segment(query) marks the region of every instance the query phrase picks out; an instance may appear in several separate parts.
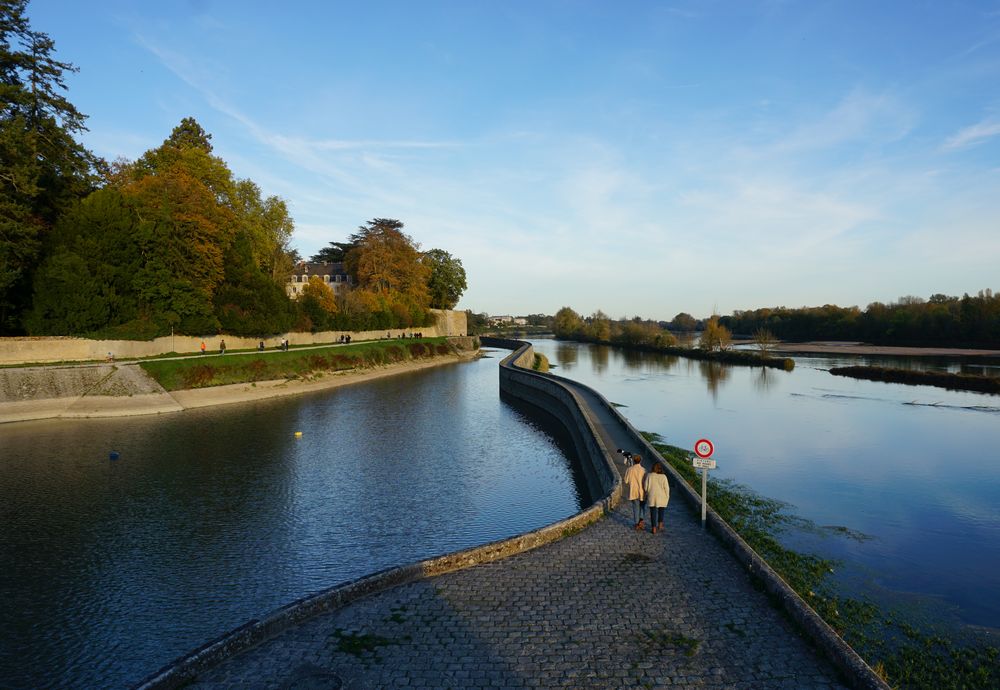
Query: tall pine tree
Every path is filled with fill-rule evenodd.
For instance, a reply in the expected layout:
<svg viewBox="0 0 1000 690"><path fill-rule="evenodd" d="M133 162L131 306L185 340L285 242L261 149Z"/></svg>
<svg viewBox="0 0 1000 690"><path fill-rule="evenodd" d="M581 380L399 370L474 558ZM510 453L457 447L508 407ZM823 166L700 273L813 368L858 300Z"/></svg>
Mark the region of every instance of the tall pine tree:
<svg viewBox="0 0 1000 690"><path fill-rule="evenodd" d="M25 15L27 0L0 0L0 183L0 334L21 332L21 313L29 302L32 267L38 264L46 233L66 206L92 189L95 160L73 137L85 130L85 117L62 95L66 89L64 75L77 70L72 64L54 59L54 42L46 34L33 30Z"/></svg>

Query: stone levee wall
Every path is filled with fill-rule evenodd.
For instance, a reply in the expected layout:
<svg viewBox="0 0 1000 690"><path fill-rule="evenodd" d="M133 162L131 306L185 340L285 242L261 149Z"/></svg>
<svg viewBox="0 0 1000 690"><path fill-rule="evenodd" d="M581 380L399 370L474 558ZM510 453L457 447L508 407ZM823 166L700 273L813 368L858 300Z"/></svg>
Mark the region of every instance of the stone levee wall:
<svg viewBox="0 0 1000 690"><path fill-rule="evenodd" d="M229 350L256 348L261 339L221 335L198 337L177 335L161 337L150 341L110 340L94 340L72 337L26 337L0 338L0 365L11 364L105 360L109 351L118 359L129 359L155 356L172 352L198 352L203 341L209 351L218 352L220 340L225 340ZM350 335L354 341L383 339L387 333L392 337L419 331L426 337L451 336L463 336L467 334L467 321L465 311L432 310L436 318L436 325L413 328L355 332L344 331L296 332L263 338L266 347L273 349L279 345L283 337L287 337L292 345L305 345L337 343L342 335Z"/></svg>
<svg viewBox="0 0 1000 690"><path fill-rule="evenodd" d="M259 620L253 620L165 667L136 686L142 690L159 690L182 687L205 670L270 638L308 619L385 590L418 580L490 562L533 549L579 531L602 517L619 502L621 494L621 481L610 460L609 454L582 410L579 401L569 388L560 383L538 379L527 372L528 378L511 384L520 388L528 403L541 407L565 425L577 450L579 461L597 498L591 506L571 517L540 529L507 539L379 572L332 588L292 603ZM501 363L502 376L517 378L512 362L533 360L533 353L528 345L528 354L514 352ZM499 346L494 339L481 339L483 345Z"/></svg>
<svg viewBox="0 0 1000 690"><path fill-rule="evenodd" d="M650 458L662 463L662 459L601 395L575 382L518 368L518 363L530 366L534 353L529 344L483 338L482 345L517 348L500 363L501 393L545 412L566 428L580 462L600 499L577 515L544 528L509 539L377 573L297 601L260 620L255 620L166 667L143 682L141 688L176 688L198 679L206 681L204 687L227 687L257 678L261 668L255 665L261 656L270 670L292 667L312 657L311 636L317 633L305 619L329 621L325 613L335 616L351 607L383 596L383 592L404 590L431 576L458 577L475 571L485 576L491 571L467 570L469 566L490 563L513 555L505 564L541 553L532 549L554 542L538 562L548 570L559 567L548 550L570 542L578 543L600 533L613 533L615 549L621 544L620 528L614 518L593 524L620 502L622 485L608 448L612 441L630 442ZM709 511L709 526L772 595L855 688L888 688L864 663L717 515ZM727 670L709 669L710 674L736 673L725 677L742 679L741 684L751 688L757 678L774 680L768 669L760 666L756 641L745 644L740 638L741 651L751 655L752 663ZM699 505L699 498L665 462L675 490L693 508ZM829 681L807 675L800 678L788 676L781 687L798 687L798 679L811 687L830 687ZM774 618L774 636L767 633L766 645L790 635L780 619ZM562 649L549 647L543 655L559 668ZM781 665L792 654L779 645L773 652L782 656L770 663ZM576 590L577 584L562 583L556 586L563 595ZM686 670L671 683L676 684L686 678L704 681ZM730 564L726 553L716 545L709 550ZM618 601L607 600L608 615L614 617ZM314 642L324 649L329 646L326 633ZM417 662L411 659L399 671L412 670ZM737 575L746 592L738 597L752 594L744 579ZM463 659L447 657L447 663L461 666ZM307 639L285 642L288 636L297 634ZM588 666L588 673L608 670L599 663L600 670ZM628 539L642 537L628 528ZM222 661L237 656L223 670ZM633 672L628 669L616 669L627 677ZM648 594L651 588L643 584L641 591ZM491 580L481 586L497 587ZM593 655L595 648L588 647L585 653ZM621 686L625 684L607 683L604 687ZM719 570L730 569L719 562ZM515 626L514 634L525 634ZM474 669L470 678L479 678ZM554 623L556 619L545 619L545 623ZM274 687L293 687L285 683ZM698 587L700 583L692 582L689 586ZM463 609L459 615L471 615ZM469 657L474 664L479 657ZM721 611L711 615L728 615ZM600 548L612 548L609 543ZM503 566L495 563L490 568Z"/></svg>
<svg viewBox="0 0 1000 690"><path fill-rule="evenodd" d="M789 616L851 683L853 687L886 690L890 688L868 665L742 538L709 505L707 509L706 526L733 554L737 559L779 604ZM591 391L601 406L629 430L634 449L647 458L653 458L663 466L670 477L674 494L679 493L692 509L701 510L701 497L655 450L615 407L597 392ZM562 380L574 387L587 388L581 384L554 375L508 369L506 375L502 363L501 390L516 397L527 395L527 402L533 402L530 389L539 386L538 380L547 380L555 384ZM530 366L533 361L533 350L529 344L520 342L520 348L507 358L522 366ZM511 347L520 341L482 338L482 343L488 346ZM536 383L527 384L526 378Z"/></svg>

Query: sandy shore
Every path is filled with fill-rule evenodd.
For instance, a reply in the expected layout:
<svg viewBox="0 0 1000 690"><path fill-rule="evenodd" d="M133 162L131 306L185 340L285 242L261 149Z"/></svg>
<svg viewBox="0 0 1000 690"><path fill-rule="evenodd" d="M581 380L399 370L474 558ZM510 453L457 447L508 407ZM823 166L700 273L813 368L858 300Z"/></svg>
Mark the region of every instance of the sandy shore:
<svg viewBox="0 0 1000 690"><path fill-rule="evenodd" d="M966 357L971 356L1000 357L1000 350L991 350L956 348L913 347L877 346L854 342L803 342L801 343L780 343L774 348L774 352L787 353L847 354L895 356L905 356Z"/></svg>
<svg viewBox="0 0 1000 690"><path fill-rule="evenodd" d="M156 392L125 395L73 395L26 400L0 402L0 423L59 418L85 418L130 416L165 413L212 406L241 403L331 389L427 368L466 361L478 357L478 350L457 355L441 356L424 360L403 362L379 367L324 374L305 379L263 381L168 392L161 388Z"/></svg>

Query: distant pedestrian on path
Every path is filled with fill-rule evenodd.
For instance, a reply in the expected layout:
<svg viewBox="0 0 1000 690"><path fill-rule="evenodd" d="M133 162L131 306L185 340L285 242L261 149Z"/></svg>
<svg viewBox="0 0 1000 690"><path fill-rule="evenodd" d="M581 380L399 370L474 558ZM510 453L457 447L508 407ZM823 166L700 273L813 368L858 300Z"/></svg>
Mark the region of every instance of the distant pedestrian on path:
<svg viewBox="0 0 1000 690"><path fill-rule="evenodd" d="M644 530L644 506L645 494L644 481L646 472L641 463L641 456L635 455L633 459L633 463L626 472L624 482L627 492L627 500L631 501L633 514L634 530Z"/></svg>
<svg viewBox="0 0 1000 690"><path fill-rule="evenodd" d="M669 484L663 468L659 462L655 462L652 471L646 474L645 486L646 494L646 501L649 508L651 530L653 534L663 530L664 514L669 501Z"/></svg>
<svg viewBox="0 0 1000 690"><path fill-rule="evenodd" d="M258 351L263 352L264 352L265 348L265 344L263 340L260 340L258 347Z"/></svg>
<svg viewBox="0 0 1000 690"><path fill-rule="evenodd" d="M220 355L224 355L226 350L226 345L224 340L222 340L221 339L219 348L220 350Z"/></svg>
<svg viewBox="0 0 1000 690"><path fill-rule="evenodd" d="M205 354L206 352L206 345L204 341L202 341L200 345L200 349L202 354Z"/></svg>

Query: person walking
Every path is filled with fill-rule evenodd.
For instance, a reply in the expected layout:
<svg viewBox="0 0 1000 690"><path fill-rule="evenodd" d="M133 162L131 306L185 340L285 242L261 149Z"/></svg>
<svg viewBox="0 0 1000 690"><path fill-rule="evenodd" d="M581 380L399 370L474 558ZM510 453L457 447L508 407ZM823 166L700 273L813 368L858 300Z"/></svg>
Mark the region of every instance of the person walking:
<svg viewBox="0 0 1000 690"><path fill-rule="evenodd" d="M654 534L663 529L664 523L664 513L669 501L669 484L663 468L659 462L655 462L652 471L646 474L645 484L646 500L650 515L651 531Z"/></svg>
<svg viewBox="0 0 1000 690"><path fill-rule="evenodd" d="M635 530L640 531L644 529L644 510L645 492L644 481L646 472L641 463L641 456L636 455L631 458L633 462L626 472L624 482L627 493L627 500L631 501L634 525Z"/></svg>
<svg viewBox="0 0 1000 690"><path fill-rule="evenodd" d="M206 350L206 346L203 340L200 345L200 349L202 354L205 354Z"/></svg>
<svg viewBox="0 0 1000 690"><path fill-rule="evenodd" d="M219 351L220 349L220 355L224 355L226 350L226 345L224 339L220 341Z"/></svg>

